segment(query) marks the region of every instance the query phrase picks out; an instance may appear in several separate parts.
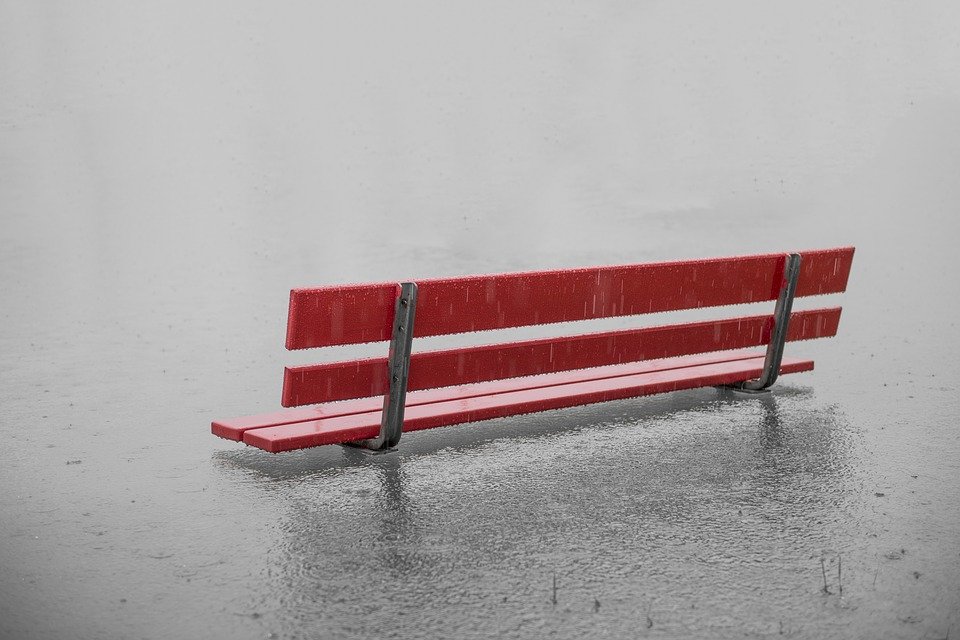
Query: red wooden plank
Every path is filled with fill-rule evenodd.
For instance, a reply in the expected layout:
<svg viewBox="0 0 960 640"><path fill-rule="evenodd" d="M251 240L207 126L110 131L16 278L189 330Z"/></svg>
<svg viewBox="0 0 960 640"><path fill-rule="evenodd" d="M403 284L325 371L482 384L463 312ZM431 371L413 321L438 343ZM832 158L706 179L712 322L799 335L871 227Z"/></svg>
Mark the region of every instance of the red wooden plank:
<svg viewBox="0 0 960 640"><path fill-rule="evenodd" d="M380 409L383 403L383 396L354 399L340 402L287 409L260 414L216 420L211 423L211 432L215 435L228 439L241 441L243 432L250 429L319 419L372 411Z"/></svg>
<svg viewBox="0 0 960 640"><path fill-rule="evenodd" d="M768 301L777 298L782 278L783 253L715 259L492 275L418 281L419 289L415 336L427 336L724 305ZM396 291L394 283L291 290L286 347L295 349L388 340ZM846 289L854 248L843 248L804 252L796 296L841 292Z"/></svg>
<svg viewBox="0 0 960 640"><path fill-rule="evenodd" d="M521 414L698 387L733 383L758 377L763 367L763 357L751 359L607 378L427 404L406 408L404 425L404 432ZM243 434L243 442L271 452L278 452L327 444L340 443L375 437L379 432L380 411L250 430ZM813 370L813 362L785 358L780 369L782 374Z"/></svg>
<svg viewBox="0 0 960 640"><path fill-rule="evenodd" d="M390 339L395 302L400 287L395 283L376 284L292 290L290 296L286 342L286 348L290 350L344 344L364 343Z"/></svg>
<svg viewBox="0 0 960 640"><path fill-rule="evenodd" d="M795 296L802 297L844 292L847 286L855 249L851 247L801 252L802 259ZM780 263L777 279L782 280L783 263ZM777 291L772 298L779 296Z"/></svg>
<svg viewBox="0 0 960 640"><path fill-rule="evenodd" d="M582 370L540 375L415 391L407 394L405 407L539 387L663 370L754 358L762 356L756 352L740 352L729 351L644 362L634 362ZM384 397L377 396L275 411L263 414L218 420L212 423L211 432L221 437L241 442L244 432L253 429L381 410Z"/></svg>
<svg viewBox="0 0 960 640"><path fill-rule="evenodd" d="M408 387L410 391L614 364L760 346L768 343L773 320L770 314L723 320L616 331L412 354ZM285 368L281 405L288 407L385 394L386 388L387 358L359 360L292 367ZM792 313L788 340L794 341L834 336L837 332L841 308L831 308Z"/></svg>

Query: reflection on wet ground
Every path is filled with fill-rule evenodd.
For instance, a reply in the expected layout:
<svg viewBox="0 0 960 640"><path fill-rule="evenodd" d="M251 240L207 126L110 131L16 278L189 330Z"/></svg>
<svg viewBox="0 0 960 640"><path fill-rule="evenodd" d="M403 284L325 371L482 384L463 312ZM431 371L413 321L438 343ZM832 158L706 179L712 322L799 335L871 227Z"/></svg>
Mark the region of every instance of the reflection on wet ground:
<svg viewBox="0 0 960 640"><path fill-rule="evenodd" d="M276 573L261 593L264 628L293 634L300 628L381 636L393 629L418 638L450 631L469 638L490 635L492 623L501 633L559 632L622 636L648 627L677 633L709 627L725 635L741 630L765 635L783 628L813 633L824 628L819 612L823 609L820 558L832 564L846 548L844 532L858 527L855 506L860 490L855 431L834 407L818 407L809 389L785 387L775 393L748 397L730 391L708 390L477 424L409 435L396 455L367 456L349 449L264 457L236 451L215 455L227 476L239 471L257 475L263 494L284 501ZM783 600L798 591L808 593L784 610ZM859 564L855 552L847 558L848 571Z"/></svg>

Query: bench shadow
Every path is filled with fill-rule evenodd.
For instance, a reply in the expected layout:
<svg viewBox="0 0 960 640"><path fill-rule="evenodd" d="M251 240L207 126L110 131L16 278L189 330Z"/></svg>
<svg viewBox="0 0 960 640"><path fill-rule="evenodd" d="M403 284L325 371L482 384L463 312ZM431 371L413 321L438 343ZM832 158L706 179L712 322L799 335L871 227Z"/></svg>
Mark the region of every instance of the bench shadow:
<svg viewBox="0 0 960 640"><path fill-rule="evenodd" d="M769 393L753 395L722 388L706 388L678 391L667 394L628 399L469 423L405 434L395 453L372 455L352 447L324 446L277 454L270 454L254 447L217 451L211 457L219 465L249 472L258 476L278 481L302 478L339 469L369 467L383 469L385 473L397 475L402 463L442 451L469 451L496 441L514 439L528 440L590 430L603 430L629 423L657 420L720 407L758 404L764 408L759 435L761 446L775 448L783 444L783 436L776 398L805 397L813 394L809 387L780 384ZM385 489L394 485L385 479Z"/></svg>

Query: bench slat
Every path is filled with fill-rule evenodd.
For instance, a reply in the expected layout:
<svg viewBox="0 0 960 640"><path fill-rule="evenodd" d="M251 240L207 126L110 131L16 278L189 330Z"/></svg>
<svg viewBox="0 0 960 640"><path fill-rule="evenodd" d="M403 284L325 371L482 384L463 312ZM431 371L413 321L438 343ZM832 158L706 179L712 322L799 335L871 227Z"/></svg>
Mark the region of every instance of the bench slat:
<svg viewBox="0 0 960 640"><path fill-rule="evenodd" d="M768 344L772 325L772 315L763 315L730 319L607 332L412 354L407 391L458 385L629 362L762 346ZM375 358L362 360L290 367L285 368L281 405L288 407L381 395L386 392L387 358ZM835 336L838 329L841 308L831 308L792 313L788 340L793 341Z"/></svg>
<svg viewBox="0 0 960 640"><path fill-rule="evenodd" d="M558 385L410 406L405 410L404 432L475 421L685 389L739 382L759 376L763 366L763 357L724 362ZM379 432L380 410L344 416L248 430L243 435L244 442L272 453L328 444L342 443L375 437ZM813 370L813 361L784 359L781 366L781 374Z"/></svg>
<svg viewBox="0 0 960 640"><path fill-rule="evenodd" d="M728 351L644 362L634 362L582 370L532 376L416 391L407 394L405 406L411 406L521 390L576 382L716 363L755 358L763 356L753 351L732 352ZM253 429L343 416L381 410L383 403L382 395L282 410L256 415L218 420L213 422L211 430L215 435L237 441L242 441L243 432Z"/></svg>
<svg viewBox="0 0 960 640"><path fill-rule="evenodd" d="M743 257L424 280L418 282L419 289L415 333L417 337L456 333L775 300L780 290L784 258L783 253ZM394 283L291 290L286 343L288 350L388 340L397 288ZM846 287L854 251L852 247L804 252L796 293L796 297L843 292Z"/></svg>

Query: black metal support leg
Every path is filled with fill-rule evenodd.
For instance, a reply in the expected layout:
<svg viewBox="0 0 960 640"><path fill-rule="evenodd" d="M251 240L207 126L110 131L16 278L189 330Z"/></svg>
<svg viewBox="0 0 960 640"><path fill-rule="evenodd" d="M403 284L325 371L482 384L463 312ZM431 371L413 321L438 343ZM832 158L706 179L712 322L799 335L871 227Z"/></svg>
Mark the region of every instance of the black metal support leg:
<svg viewBox="0 0 960 640"><path fill-rule="evenodd" d="M776 382L779 374L788 330L794 296L799 274L801 259L799 254L787 254L785 259L783 284L774 311L774 324L766 353L763 371L759 379L747 381L730 387L735 390L754 393L763 392Z"/></svg>
<svg viewBox="0 0 960 640"><path fill-rule="evenodd" d="M417 299L417 283L407 282L400 284L400 292L396 302L392 336L389 350L387 392L384 397L381 426L378 437L350 444L372 453L382 453L392 450L400 440L403 424L405 403Z"/></svg>

